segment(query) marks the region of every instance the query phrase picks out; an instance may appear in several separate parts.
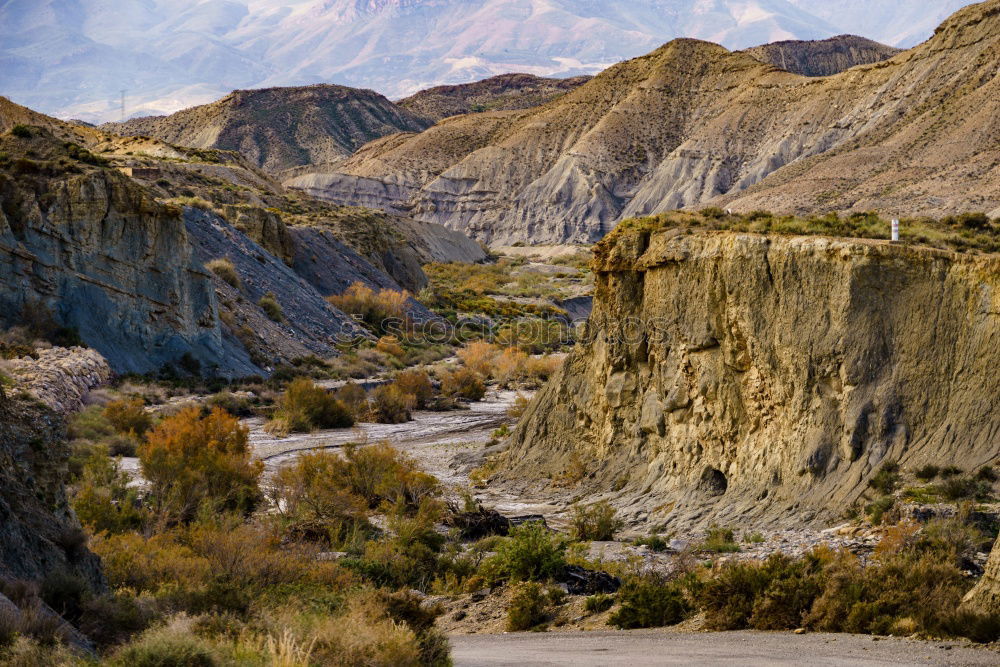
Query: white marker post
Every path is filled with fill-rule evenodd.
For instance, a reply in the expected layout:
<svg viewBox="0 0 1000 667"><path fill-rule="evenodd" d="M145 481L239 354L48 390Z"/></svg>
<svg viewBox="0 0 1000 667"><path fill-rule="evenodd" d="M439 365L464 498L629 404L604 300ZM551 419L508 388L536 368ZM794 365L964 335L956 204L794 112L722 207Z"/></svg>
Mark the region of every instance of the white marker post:
<svg viewBox="0 0 1000 667"><path fill-rule="evenodd" d="M899 219L892 219L891 224L891 242L899 242L900 238Z"/></svg>

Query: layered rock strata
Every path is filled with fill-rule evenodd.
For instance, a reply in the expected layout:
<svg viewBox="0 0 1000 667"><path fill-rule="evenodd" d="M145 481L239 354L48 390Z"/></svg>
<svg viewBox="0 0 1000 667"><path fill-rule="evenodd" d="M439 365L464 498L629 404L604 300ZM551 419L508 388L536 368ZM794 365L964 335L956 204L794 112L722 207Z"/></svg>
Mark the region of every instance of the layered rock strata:
<svg viewBox="0 0 1000 667"><path fill-rule="evenodd" d="M1000 358L995 342L1000 326L1000 257L966 255L875 241L721 233L684 234L677 230L650 231L638 228L618 230L596 248L596 293L586 341L571 354L559 374L535 398L512 437L502 476L512 484L537 489L582 470L589 493L604 493L633 518L680 524L747 521L817 522L838 517L868 489L868 480L888 461L911 467L927 463L958 464L970 470L1000 457L1000 376L995 371Z"/></svg>

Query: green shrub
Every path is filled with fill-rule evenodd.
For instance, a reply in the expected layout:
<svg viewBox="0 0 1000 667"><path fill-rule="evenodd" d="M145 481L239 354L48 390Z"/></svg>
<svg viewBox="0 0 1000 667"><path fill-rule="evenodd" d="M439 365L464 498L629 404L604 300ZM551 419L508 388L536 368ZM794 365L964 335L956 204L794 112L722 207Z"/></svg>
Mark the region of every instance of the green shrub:
<svg viewBox="0 0 1000 667"><path fill-rule="evenodd" d="M280 323L285 321L282 309L275 296L272 292L267 292L258 302L259 307L262 309L268 318L275 322Z"/></svg>
<svg viewBox="0 0 1000 667"><path fill-rule="evenodd" d="M441 390L443 395L450 397L478 401L485 397L486 387L480 375L470 368L463 367L447 372L441 380Z"/></svg>
<svg viewBox="0 0 1000 667"><path fill-rule="evenodd" d="M358 524L364 524L364 510L392 505L394 509L412 513L418 511L422 503L439 495L440 485L436 478L420 470L412 459L385 442L362 447L350 444L345 447L342 456L333 452L318 452L302 455L296 464L282 469L274 475L272 499L280 514L294 530L312 538L329 538L331 529L351 528Z"/></svg>
<svg viewBox="0 0 1000 667"><path fill-rule="evenodd" d="M21 138L30 138L33 136L30 128L25 125L21 124L17 124L11 128L10 132L13 136Z"/></svg>
<svg viewBox="0 0 1000 667"><path fill-rule="evenodd" d="M537 627L546 621L547 613L548 599L540 584L533 582L526 582L518 585L512 598L508 609L507 622L507 630L512 632L530 630Z"/></svg>
<svg viewBox="0 0 1000 667"><path fill-rule="evenodd" d="M954 465L948 465L950 466L945 466L940 469L939 474L942 478L947 479L963 473L963 469L960 468Z"/></svg>
<svg viewBox="0 0 1000 667"><path fill-rule="evenodd" d="M570 534L573 539L579 541L612 541L616 532L621 529L623 523L617 517L616 510L606 501L602 501L587 507L577 505L570 519Z"/></svg>
<svg viewBox="0 0 1000 667"><path fill-rule="evenodd" d="M879 470L869 481L869 486L878 492L883 495L891 494L896 489L900 482L899 465L894 462L886 462Z"/></svg>
<svg viewBox="0 0 1000 667"><path fill-rule="evenodd" d="M73 507L81 523L95 533L107 532L113 534L139 529L146 523L147 515L140 503L137 490L130 486L131 479L128 473L121 470L118 462L110 457L107 448L95 446L84 463L80 481L73 495L72 501Z"/></svg>
<svg viewBox="0 0 1000 667"><path fill-rule="evenodd" d="M253 404L249 398L243 397L227 391L223 391L212 395L206 401L206 405L209 409L217 407L224 410L235 417L245 418L251 417L256 415Z"/></svg>
<svg viewBox="0 0 1000 667"><path fill-rule="evenodd" d="M156 617L156 613L147 605L142 604L135 598L125 594L107 595L87 600L83 603L79 629L99 647L108 647L121 645L133 636L147 629Z"/></svg>
<svg viewBox="0 0 1000 667"><path fill-rule="evenodd" d="M110 422L106 416L103 408L97 405L92 405L71 416L68 421L67 435L72 440L86 440L95 442L114 435L117 430Z"/></svg>
<svg viewBox="0 0 1000 667"><path fill-rule="evenodd" d="M938 476L940 469L938 465L928 464L917 469L914 474L920 481L927 482Z"/></svg>
<svg viewBox="0 0 1000 667"><path fill-rule="evenodd" d="M614 599L612 596L605 594L598 594L587 597L584 603L585 610L590 613L602 613L611 608L614 604Z"/></svg>
<svg viewBox="0 0 1000 667"><path fill-rule="evenodd" d="M332 452L315 452L301 454L294 464L280 469L272 477L269 495L283 528L283 532L297 538L334 544L339 544L360 528L365 531L370 529L366 518L367 502L349 487L345 459Z"/></svg>
<svg viewBox="0 0 1000 667"><path fill-rule="evenodd" d="M731 529L712 526L708 531L705 539L701 545L701 550L719 553L728 553L740 551L740 547L736 542L734 533Z"/></svg>
<svg viewBox="0 0 1000 667"><path fill-rule="evenodd" d="M167 627L150 630L143 634L139 639L116 652L110 662L114 665L124 667L213 667L220 664L215 655L209 642L186 631Z"/></svg>
<svg viewBox="0 0 1000 667"><path fill-rule="evenodd" d="M687 601L681 588L676 582L667 581L655 576L633 577L624 583L617 595L620 606L609 618L610 624L622 629L629 629L659 627L676 624L685 619L693 611Z"/></svg>
<svg viewBox="0 0 1000 667"><path fill-rule="evenodd" d="M990 465L986 465L978 470L975 477L977 480L992 483L997 481L999 477L995 468Z"/></svg>
<svg viewBox="0 0 1000 667"><path fill-rule="evenodd" d="M373 391L370 404L371 414L374 421L378 423L391 424L404 423L411 420L410 408L412 404L412 396L403 393L396 385L382 385Z"/></svg>
<svg viewBox="0 0 1000 667"><path fill-rule="evenodd" d="M139 398L123 399L109 403L104 409L104 416L116 431L121 434L143 437L153 424L152 416L145 411L145 402Z"/></svg>
<svg viewBox="0 0 1000 667"><path fill-rule="evenodd" d="M310 432L320 429L345 428L354 425L354 419L347 407L326 390L318 386L311 379L300 377L291 382L284 393L278 400L273 420L268 426L273 432Z"/></svg>
<svg viewBox="0 0 1000 667"><path fill-rule="evenodd" d="M955 501L965 499L987 499L990 495L992 485L988 482L965 476L960 477L950 477L935 486L935 490L939 492L944 498L951 501Z"/></svg>
<svg viewBox="0 0 1000 667"><path fill-rule="evenodd" d="M559 576L564 570L566 564L565 555L567 545L564 539L552 533L540 522L527 522L511 529L507 538L498 544L496 554L483 564L484 575L494 580L507 579L518 581L545 581Z"/></svg>
<svg viewBox="0 0 1000 667"><path fill-rule="evenodd" d="M745 562L727 563L698 589L696 597L699 606L705 613L706 626L714 630L732 630L750 627L761 629L780 629L801 626L803 613L807 612L820 591L813 573L818 565L813 558L795 561L781 554L774 554L763 562Z"/></svg>
<svg viewBox="0 0 1000 667"><path fill-rule="evenodd" d="M233 262L227 258L220 258L209 261L204 267L234 288L238 290L242 290L242 283L238 272Z"/></svg>
<svg viewBox="0 0 1000 667"><path fill-rule="evenodd" d="M655 552L661 552L666 551L669 547L668 542L662 537L658 535L654 535L641 538L638 538L633 541L633 546L645 546Z"/></svg>
<svg viewBox="0 0 1000 667"><path fill-rule="evenodd" d="M895 506L895 498L890 495L886 495L877 499L865 507L865 512L872 524L879 525L883 523L887 515Z"/></svg>

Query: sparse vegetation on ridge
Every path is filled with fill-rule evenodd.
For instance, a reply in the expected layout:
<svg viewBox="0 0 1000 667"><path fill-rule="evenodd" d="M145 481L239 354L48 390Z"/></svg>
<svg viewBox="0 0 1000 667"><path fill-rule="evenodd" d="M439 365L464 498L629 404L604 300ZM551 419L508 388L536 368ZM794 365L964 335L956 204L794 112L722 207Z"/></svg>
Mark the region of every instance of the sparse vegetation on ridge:
<svg viewBox="0 0 1000 667"><path fill-rule="evenodd" d="M600 245L610 247L619 236L633 231L650 232L671 229L686 231L725 231L788 235L820 235L837 237L867 239L890 239L890 221L874 213L857 213L842 215L835 213L802 217L791 215L778 215L764 210L747 213L728 213L718 208L707 208L700 211L674 211L653 216L622 221L605 238ZM901 242L908 244L922 245L962 252L1000 252L1000 221L990 219L983 213L967 213L938 219L926 218L905 218L901 220Z"/></svg>

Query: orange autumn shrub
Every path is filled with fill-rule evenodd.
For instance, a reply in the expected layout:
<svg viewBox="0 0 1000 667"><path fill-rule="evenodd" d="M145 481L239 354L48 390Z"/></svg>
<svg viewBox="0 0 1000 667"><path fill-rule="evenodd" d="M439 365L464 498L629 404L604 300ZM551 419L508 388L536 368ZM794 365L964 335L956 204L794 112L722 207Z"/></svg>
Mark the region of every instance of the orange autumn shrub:
<svg viewBox="0 0 1000 667"><path fill-rule="evenodd" d="M258 485L264 463L252 459L248 444L248 429L242 426L236 418L218 408L202 418L200 408L192 407L165 419L149 433L146 442L140 446L138 453L143 476L150 482L151 502L161 522L168 524L191 521L201 506L207 504L217 511L236 511L247 515L254 510L262 496Z"/></svg>

